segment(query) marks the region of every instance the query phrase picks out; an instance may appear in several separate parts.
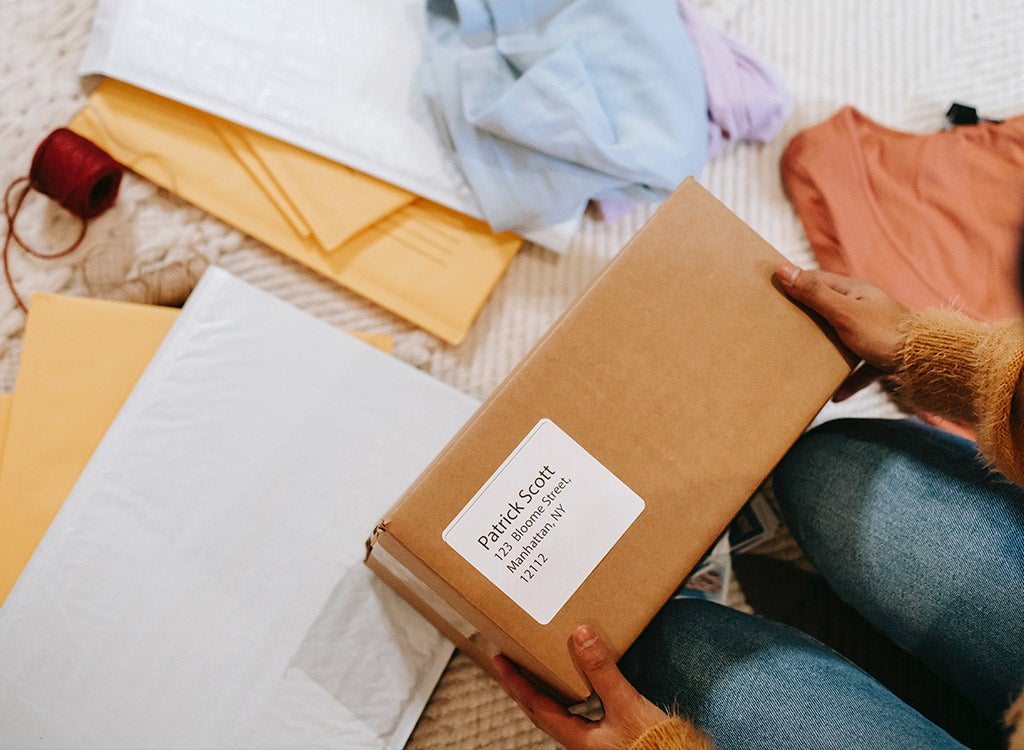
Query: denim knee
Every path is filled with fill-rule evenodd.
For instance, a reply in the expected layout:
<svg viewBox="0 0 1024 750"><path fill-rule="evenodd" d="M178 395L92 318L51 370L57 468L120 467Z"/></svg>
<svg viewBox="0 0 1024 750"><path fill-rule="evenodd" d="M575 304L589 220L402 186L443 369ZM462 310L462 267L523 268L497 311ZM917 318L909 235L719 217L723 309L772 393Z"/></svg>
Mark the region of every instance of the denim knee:
<svg viewBox="0 0 1024 750"><path fill-rule="evenodd" d="M783 458L772 475L774 492L791 532L806 553L819 564L829 566L832 556L849 548L868 512L879 518L889 514L893 520L918 511L923 503L930 503L949 491L958 492L954 485L964 481L986 483L992 474L980 459L972 442L912 419L843 419L827 422L804 434Z"/></svg>
<svg viewBox="0 0 1024 750"><path fill-rule="evenodd" d="M772 747L781 750L788 748L944 748L961 746L839 654L797 630L706 601L683 599L669 601L622 661L623 670L638 689L651 700L693 720L722 748Z"/></svg>
<svg viewBox="0 0 1024 750"><path fill-rule="evenodd" d="M1024 669L1024 627L1019 613L1024 609L1024 490L1002 479L981 461L972 442L913 420L857 420L831 421L807 433L793 446L774 474L775 494L794 538L839 596L905 649L917 656L958 689L988 716L998 716L1019 689Z"/></svg>

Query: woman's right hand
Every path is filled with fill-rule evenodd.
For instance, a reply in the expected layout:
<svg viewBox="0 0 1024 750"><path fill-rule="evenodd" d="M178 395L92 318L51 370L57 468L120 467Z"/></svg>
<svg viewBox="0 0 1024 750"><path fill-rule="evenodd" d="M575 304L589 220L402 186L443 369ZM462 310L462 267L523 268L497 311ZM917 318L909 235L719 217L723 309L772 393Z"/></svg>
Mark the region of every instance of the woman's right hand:
<svg viewBox="0 0 1024 750"><path fill-rule="evenodd" d="M591 721L571 713L536 687L504 656L494 658L499 683L536 726L568 750L621 750L628 747L649 728L668 719L667 714L637 691L622 674L608 648L590 626L579 626L572 635L574 657L602 702L605 716L598 721Z"/></svg>
<svg viewBox="0 0 1024 750"><path fill-rule="evenodd" d="M882 375L893 373L898 365L907 323L911 314L909 309L867 281L821 270L805 270L786 262L775 271L776 278L790 297L812 309L826 319L849 349L864 360L864 364L853 373L834 396L834 400L842 400Z"/></svg>

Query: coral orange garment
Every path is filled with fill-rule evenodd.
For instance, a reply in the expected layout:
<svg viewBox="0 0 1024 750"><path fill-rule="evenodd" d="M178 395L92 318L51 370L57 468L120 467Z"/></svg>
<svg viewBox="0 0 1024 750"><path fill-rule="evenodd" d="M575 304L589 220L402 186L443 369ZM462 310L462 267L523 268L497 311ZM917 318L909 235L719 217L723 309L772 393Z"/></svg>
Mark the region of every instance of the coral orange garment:
<svg viewBox="0 0 1024 750"><path fill-rule="evenodd" d="M782 177L793 205L802 222L821 268L865 278L913 309L952 307L983 321L1020 316L1023 307L1017 287L1017 267L1024 216L1024 114L1000 123L984 122L926 134L902 132L882 126L849 105L825 121L798 133L787 146L781 160Z"/></svg>

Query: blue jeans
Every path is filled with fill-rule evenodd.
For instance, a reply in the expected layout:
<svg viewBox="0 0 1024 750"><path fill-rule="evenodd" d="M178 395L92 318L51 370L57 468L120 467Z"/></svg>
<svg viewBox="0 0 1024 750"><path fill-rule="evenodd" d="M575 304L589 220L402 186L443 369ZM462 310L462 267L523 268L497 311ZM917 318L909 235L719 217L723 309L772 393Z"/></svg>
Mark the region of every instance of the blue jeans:
<svg viewBox="0 0 1024 750"><path fill-rule="evenodd" d="M919 658L995 721L1024 686L1024 490L1005 481L977 459L975 444L912 420L837 420L805 433L774 472L774 490L792 534L838 595L902 647ZM962 746L839 654L792 628L702 601L670 600L622 661L623 669L638 688L651 699L691 717L723 748L942 748Z"/></svg>

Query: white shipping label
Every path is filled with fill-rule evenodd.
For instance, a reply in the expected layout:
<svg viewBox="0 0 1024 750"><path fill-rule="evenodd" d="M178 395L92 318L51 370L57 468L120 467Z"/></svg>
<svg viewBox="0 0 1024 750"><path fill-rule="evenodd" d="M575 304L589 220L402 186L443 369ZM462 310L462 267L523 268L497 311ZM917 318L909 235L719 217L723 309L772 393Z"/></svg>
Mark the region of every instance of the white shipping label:
<svg viewBox="0 0 1024 750"><path fill-rule="evenodd" d="M445 541L540 624L548 624L644 509L644 501L553 422L542 419L441 534Z"/></svg>

